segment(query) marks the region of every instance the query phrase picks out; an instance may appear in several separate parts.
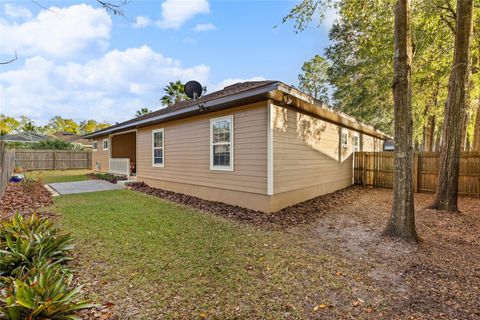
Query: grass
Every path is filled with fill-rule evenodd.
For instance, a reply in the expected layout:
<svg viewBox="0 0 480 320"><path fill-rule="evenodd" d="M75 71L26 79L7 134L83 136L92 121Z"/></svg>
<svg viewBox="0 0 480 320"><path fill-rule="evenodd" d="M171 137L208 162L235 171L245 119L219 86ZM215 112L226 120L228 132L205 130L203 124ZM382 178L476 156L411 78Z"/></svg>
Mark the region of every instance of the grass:
<svg viewBox="0 0 480 320"><path fill-rule="evenodd" d="M46 184L60 182L65 182L84 181L89 179L86 176L87 173L92 172L89 170L79 169L81 170L57 170L35 171L27 172L26 174L31 176L35 179L40 179Z"/></svg>
<svg viewBox="0 0 480 320"><path fill-rule="evenodd" d="M52 210L61 213L61 224L76 238L80 283L88 283L86 288L94 299L113 302L121 317L127 319L230 318L246 319L311 318L329 314L333 311L328 307L336 292L342 290L343 282L338 276L343 267L343 263L327 255L307 252L299 242L301 237L278 231L263 231L253 227L206 214L147 195L128 190L118 190L56 197Z"/></svg>

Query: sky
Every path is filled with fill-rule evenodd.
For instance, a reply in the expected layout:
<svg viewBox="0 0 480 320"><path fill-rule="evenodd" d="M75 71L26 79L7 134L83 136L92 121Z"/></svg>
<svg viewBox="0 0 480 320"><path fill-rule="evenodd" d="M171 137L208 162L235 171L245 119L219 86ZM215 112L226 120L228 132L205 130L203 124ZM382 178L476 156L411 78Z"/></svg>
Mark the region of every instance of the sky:
<svg viewBox="0 0 480 320"><path fill-rule="evenodd" d="M231 1L185 0L144 1L132 0L123 8L125 16L111 15L95 1L83 1L35 0L39 5L30 0L0 0L0 61L11 60L17 51L18 59L12 63L0 66L0 113L16 117L27 115L40 126L56 115L77 120L93 119L113 123L131 119L137 110L144 107L154 110L161 108L159 100L163 93L163 88L170 81L197 80L207 87L207 94L236 82L267 79L279 80L292 85L298 85L297 78L303 63L328 46L328 30L336 17L332 12L322 24L314 23L302 33L295 34L292 23L281 24L282 19L298 1ZM120 0L110 0L116 4Z"/></svg>

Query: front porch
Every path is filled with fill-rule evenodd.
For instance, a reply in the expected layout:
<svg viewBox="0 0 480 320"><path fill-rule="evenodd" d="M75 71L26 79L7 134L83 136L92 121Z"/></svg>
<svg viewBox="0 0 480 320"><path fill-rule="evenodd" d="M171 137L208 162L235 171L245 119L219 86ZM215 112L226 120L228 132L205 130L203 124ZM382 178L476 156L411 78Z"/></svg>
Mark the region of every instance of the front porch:
<svg viewBox="0 0 480 320"><path fill-rule="evenodd" d="M128 178L136 176L136 131L130 131L130 132L119 134L114 134L109 137L110 146L109 163L109 168L108 172L114 174L127 176Z"/></svg>

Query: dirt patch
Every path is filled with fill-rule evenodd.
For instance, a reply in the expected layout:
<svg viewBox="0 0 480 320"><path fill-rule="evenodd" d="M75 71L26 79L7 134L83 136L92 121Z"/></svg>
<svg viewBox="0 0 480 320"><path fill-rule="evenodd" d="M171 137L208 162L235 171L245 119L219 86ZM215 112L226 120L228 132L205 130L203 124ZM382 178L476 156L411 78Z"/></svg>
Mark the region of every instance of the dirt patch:
<svg viewBox="0 0 480 320"><path fill-rule="evenodd" d="M415 194L417 229L423 241L415 245L382 236L391 208L391 191L384 189L360 189L356 195L356 200L337 207L312 224L296 227L290 230L308 239L305 245L310 250L324 250L344 259L351 273L362 278L354 287L360 299L367 302L374 312L364 315L365 318L412 319L480 319L480 232L480 198L459 198L459 205L462 212L458 215L427 209L433 198L430 194ZM376 290L364 290L369 287Z"/></svg>
<svg viewBox="0 0 480 320"><path fill-rule="evenodd" d="M151 187L142 182L128 185L130 189L148 194L191 207L201 211L243 222L271 229L283 229L298 225L311 223L326 213L330 212L332 208L347 204L355 199L362 189L355 186L340 190L334 193L315 198L284 209L275 213L269 214L219 202L205 200L184 194Z"/></svg>
<svg viewBox="0 0 480 320"><path fill-rule="evenodd" d="M0 219L8 218L16 212L25 213L30 213L35 210L52 204L52 197L50 193L43 185L40 181L32 181L34 180L20 183L9 183L5 193L0 200Z"/></svg>

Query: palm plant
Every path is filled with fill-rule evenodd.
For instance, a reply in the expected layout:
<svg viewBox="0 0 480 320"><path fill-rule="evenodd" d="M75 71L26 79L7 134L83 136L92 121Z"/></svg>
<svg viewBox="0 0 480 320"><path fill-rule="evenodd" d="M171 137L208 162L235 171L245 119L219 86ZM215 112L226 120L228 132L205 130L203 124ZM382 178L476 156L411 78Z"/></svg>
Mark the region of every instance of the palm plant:
<svg viewBox="0 0 480 320"><path fill-rule="evenodd" d="M160 100L162 104L163 105L167 107L179 102L183 101L187 99L187 97L184 91L184 84L179 80L178 80L174 82L169 82L169 84L164 88L165 94Z"/></svg>
<svg viewBox="0 0 480 320"><path fill-rule="evenodd" d="M142 108L138 110L137 109L135 116L137 117L151 113L152 111L147 108Z"/></svg>

